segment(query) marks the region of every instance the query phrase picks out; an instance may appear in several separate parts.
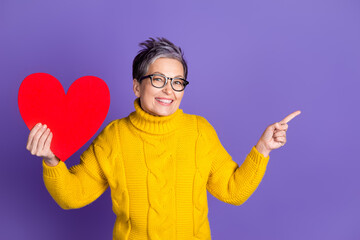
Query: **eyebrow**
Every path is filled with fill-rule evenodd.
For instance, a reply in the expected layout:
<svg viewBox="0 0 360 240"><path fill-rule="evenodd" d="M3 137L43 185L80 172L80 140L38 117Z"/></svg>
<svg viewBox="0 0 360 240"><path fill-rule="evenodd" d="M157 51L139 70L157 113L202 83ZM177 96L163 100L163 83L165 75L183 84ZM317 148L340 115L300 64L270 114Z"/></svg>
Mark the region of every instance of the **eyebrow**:
<svg viewBox="0 0 360 240"><path fill-rule="evenodd" d="M166 75L160 72L155 72L152 74L160 74L165 76ZM178 77L183 78L185 78L181 75L178 75L173 78L180 78Z"/></svg>

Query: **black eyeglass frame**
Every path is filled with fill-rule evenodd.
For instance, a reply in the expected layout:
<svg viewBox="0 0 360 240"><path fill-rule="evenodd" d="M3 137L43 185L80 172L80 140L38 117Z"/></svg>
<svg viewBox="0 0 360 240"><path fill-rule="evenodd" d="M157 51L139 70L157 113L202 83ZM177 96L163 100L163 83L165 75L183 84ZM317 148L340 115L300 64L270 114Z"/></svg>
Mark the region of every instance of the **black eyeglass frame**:
<svg viewBox="0 0 360 240"><path fill-rule="evenodd" d="M189 83L186 79L178 77L171 78L161 74L149 74L151 75L147 75L140 78L139 81L142 81L143 79L150 78L152 86L156 88L162 88L167 85L168 80L171 80L170 84L173 90L179 92L185 91L184 90ZM161 87L154 86L153 81L153 77L156 76L160 76L165 78L166 79L164 85ZM174 89L173 84L173 80L180 80L184 81L184 88L182 90L178 90Z"/></svg>

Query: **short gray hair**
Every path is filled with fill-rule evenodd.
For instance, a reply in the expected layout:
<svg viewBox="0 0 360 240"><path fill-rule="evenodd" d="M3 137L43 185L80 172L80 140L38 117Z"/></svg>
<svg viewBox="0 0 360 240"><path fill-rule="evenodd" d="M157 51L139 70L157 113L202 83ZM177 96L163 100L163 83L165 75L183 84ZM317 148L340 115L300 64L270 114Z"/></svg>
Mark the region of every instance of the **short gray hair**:
<svg viewBox="0 0 360 240"><path fill-rule="evenodd" d="M186 80L188 71L187 64L184 58L184 54L180 47L176 46L171 42L165 38L160 38L158 37L156 41L154 38L148 38L150 39L140 43L139 46L143 48L137 54L133 61L133 78L138 80L147 73L149 66L157 59L161 57L176 59L182 63L184 71L184 76Z"/></svg>

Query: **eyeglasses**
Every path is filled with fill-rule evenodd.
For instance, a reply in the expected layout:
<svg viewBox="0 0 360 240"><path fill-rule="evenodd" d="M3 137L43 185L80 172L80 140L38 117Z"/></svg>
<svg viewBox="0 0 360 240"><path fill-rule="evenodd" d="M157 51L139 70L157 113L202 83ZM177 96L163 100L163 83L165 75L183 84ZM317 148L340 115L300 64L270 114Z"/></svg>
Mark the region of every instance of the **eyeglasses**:
<svg viewBox="0 0 360 240"><path fill-rule="evenodd" d="M187 84L188 86L189 82L183 78L176 77L174 78L167 77L161 74L150 74L152 75L147 75L140 78L139 81L140 81L146 78L150 78L152 86L156 88L162 88L166 85L168 80L171 80L171 86L174 91L180 92L184 90Z"/></svg>

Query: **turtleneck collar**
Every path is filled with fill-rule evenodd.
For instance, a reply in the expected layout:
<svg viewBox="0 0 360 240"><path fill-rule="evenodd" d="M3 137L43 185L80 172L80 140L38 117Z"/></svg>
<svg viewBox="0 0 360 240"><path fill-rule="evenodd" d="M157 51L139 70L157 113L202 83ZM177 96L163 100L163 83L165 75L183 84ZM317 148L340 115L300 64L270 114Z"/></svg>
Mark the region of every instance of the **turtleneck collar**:
<svg viewBox="0 0 360 240"><path fill-rule="evenodd" d="M132 112L129 116L131 123L137 128L145 132L152 134L161 134L168 133L173 131L180 126L181 122L181 117L183 114L183 110L179 109L174 113L168 116L155 116L148 113L143 110L140 105L140 99L138 98L134 100L135 112Z"/></svg>

